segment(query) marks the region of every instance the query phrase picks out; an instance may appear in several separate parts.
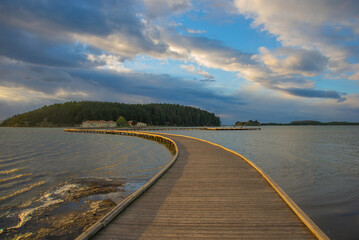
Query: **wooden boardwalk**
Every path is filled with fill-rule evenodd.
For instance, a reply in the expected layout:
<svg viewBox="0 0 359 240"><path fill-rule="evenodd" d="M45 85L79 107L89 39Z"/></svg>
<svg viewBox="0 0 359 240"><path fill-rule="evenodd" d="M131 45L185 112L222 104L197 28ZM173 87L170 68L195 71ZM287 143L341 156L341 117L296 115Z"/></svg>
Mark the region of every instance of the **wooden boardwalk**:
<svg viewBox="0 0 359 240"><path fill-rule="evenodd" d="M95 235L92 239L154 239L158 240L165 239L317 239L329 239L314 225L314 231L309 229L258 171L240 157L218 146L201 141L185 137L160 134L174 140L178 147L179 152L177 160L167 172L161 177L147 190L121 212L104 228Z"/></svg>

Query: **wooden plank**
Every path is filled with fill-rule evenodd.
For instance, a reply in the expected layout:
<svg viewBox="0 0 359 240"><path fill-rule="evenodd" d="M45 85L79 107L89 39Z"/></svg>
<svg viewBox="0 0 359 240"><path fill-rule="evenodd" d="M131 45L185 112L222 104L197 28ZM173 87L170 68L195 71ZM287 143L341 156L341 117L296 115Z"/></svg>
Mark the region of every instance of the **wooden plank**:
<svg viewBox="0 0 359 240"><path fill-rule="evenodd" d="M177 136L170 136L176 143L179 149L178 159L166 173L150 188L113 219L111 223L97 233L93 239L223 239L315 239L314 235L288 206L261 174L241 158L216 146L193 139Z"/></svg>

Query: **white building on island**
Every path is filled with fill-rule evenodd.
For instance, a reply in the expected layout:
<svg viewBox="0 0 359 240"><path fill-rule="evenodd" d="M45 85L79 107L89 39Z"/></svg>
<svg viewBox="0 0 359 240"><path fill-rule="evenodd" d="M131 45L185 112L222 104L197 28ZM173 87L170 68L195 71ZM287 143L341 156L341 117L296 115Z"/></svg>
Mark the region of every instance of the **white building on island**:
<svg viewBox="0 0 359 240"><path fill-rule="evenodd" d="M145 127L148 125L145 123L141 122L137 122L136 127Z"/></svg>
<svg viewBox="0 0 359 240"><path fill-rule="evenodd" d="M87 128L112 128L117 126L116 122L112 121L108 121L101 120L97 121L86 121L82 122L82 127Z"/></svg>

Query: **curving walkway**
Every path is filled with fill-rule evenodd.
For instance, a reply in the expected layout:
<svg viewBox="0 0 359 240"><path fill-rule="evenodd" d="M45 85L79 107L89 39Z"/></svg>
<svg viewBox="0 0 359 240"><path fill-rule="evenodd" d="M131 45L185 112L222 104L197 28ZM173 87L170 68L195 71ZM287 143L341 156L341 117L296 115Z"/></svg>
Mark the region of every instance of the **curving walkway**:
<svg viewBox="0 0 359 240"><path fill-rule="evenodd" d="M206 142L190 138L165 134L158 134L174 140L178 147L179 153L177 160L167 172L153 185L115 217L109 224L95 235L93 239L182 239L317 239L328 239L314 224L312 232L285 202L269 183L265 180L261 174L239 156L220 147Z"/></svg>

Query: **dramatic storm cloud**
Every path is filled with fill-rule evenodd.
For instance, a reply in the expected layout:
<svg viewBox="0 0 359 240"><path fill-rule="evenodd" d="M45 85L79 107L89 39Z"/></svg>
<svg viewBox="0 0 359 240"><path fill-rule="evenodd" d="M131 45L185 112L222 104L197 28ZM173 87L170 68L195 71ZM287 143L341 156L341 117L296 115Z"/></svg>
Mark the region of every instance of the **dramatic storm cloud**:
<svg viewBox="0 0 359 240"><path fill-rule="evenodd" d="M0 4L0 119L47 104L77 100L117 101L132 103L166 102L196 106L216 113L221 116L223 124L231 124L237 120L256 119L260 121L276 121L283 122L305 119L359 121L359 16L359 5L357 1L300 0L294 1L276 0L268 2L263 0L205 1L178 0L174 1L158 0L111 0L97 1L93 0L59 1L2 0Z"/></svg>

